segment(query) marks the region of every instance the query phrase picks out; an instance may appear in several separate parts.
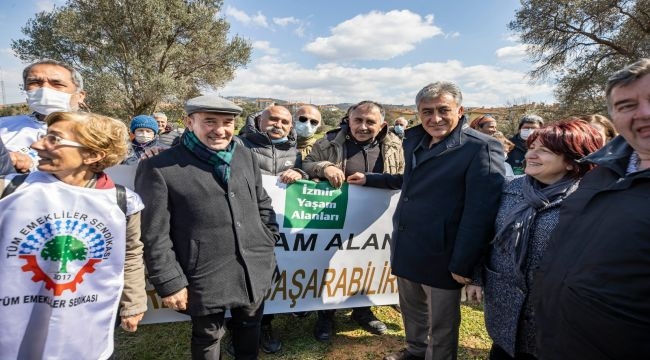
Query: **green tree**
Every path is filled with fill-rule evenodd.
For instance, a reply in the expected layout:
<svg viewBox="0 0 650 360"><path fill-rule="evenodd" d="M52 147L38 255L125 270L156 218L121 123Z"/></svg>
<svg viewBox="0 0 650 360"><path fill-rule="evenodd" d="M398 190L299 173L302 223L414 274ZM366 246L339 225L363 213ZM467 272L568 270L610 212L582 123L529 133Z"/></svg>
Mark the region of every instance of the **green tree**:
<svg viewBox="0 0 650 360"><path fill-rule="evenodd" d="M321 114L322 124L321 128L324 131L334 128L338 127L342 118L346 114L343 112L338 110L326 109L320 109Z"/></svg>
<svg viewBox="0 0 650 360"><path fill-rule="evenodd" d="M243 109L243 110L241 114L236 118L236 127L237 129L241 129L245 124L247 117L252 114L256 113L263 110L259 108L255 102L247 102L239 106Z"/></svg>
<svg viewBox="0 0 650 360"><path fill-rule="evenodd" d="M232 79L235 70L250 61L251 44L237 35L228 39L229 24L219 14L222 4L222 0L69 0L66 4L49 12L40 12L21 29L27 38L12 41L12 48L23 61L31 61L42 58L50 58L66 62L79 70L85 78L85 87L88 93L87 100L93 111L124 118L135 115L154 111L159 104L179 104L206 89L216 89Z"/></svg>
<svg viewBox="0 0 650 360"><path fill-rule="evenodd" d="M608 76L625 65L641 58L650 56L650 0L521 0L522 7L516 12L515 19L509 23L509 28L519 34L522 42L528 45L527 51L536 67L529 73L534 80L542 80L550 78L557 80L556 95L559 102L578 113L595 113L604 111L604 86Z"/></svg>
<svg viewBox="0 0 650 360"><path fill-rule="evenodd" d="M25 104L22 104L18 105L9 105L5 107L0 108L0 117L5 116L9 116L22 114L26 114L30 112L28 106Z"/></svg>
<svg viewBox="0 0 650 360"><path fill-rule="evenodd" d="M61 263L59 272L63 273L67 273L67 263L71 260L85 260L86 258L87 249L84 243L70 235L63 236L57 236L45 243L44 247L40 255L46 260L55 261L60 261Z"/></svg>

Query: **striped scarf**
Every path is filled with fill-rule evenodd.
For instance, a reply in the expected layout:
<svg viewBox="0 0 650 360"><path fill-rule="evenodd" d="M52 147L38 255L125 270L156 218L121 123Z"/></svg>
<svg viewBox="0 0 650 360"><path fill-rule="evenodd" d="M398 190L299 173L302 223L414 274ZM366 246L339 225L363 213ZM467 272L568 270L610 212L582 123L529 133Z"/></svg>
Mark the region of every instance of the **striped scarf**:
<svg viewBox="0 0 650 360"><path fill-rule="evenodd" d="M226 149L217 151L210 149L199 140L193 132L188 130L183 133L182 140L182 144L190 151L201 160L213 166L215 173L224 184L228 184L231 171L231 163L236 143L232 140Z"/></svg>

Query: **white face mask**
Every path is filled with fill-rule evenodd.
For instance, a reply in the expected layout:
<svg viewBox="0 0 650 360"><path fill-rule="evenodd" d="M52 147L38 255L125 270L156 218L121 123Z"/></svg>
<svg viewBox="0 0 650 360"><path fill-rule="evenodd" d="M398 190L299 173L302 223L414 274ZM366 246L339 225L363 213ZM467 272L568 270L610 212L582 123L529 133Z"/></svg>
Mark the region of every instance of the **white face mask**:
<svg viewBox="0 0 650 360"><path fill-rule="evenodd" d="M145 130L140 129L136 129L135 132L135 139L137 143L143 144L151 141L154 139L155 135L152 130L149 129Z"/></svg>
<svg viewBox="0 0 650 360"><path fill-rule="evenodd" d="M527 140L528 137L533 133L535 129L521 129L520 132L520 136L523 140Z"/></svg>
<svg viewBox="0 0 650 360"><path fill-rule="evenodd" d="M72 111L70 103L72 94L66 93L45 87L44 87L28 91L27 92L27 102L30 109L40 114L47 115L57 111Z"/></svg>
<svg viewBox="0 0 650 360"><path fill-rule="evenodd" d="M303 122L297 121L294 124L297 136L302 138L306 138L310 137L314 135L318 127L319 126L313 126L307 122Z"/></svg>

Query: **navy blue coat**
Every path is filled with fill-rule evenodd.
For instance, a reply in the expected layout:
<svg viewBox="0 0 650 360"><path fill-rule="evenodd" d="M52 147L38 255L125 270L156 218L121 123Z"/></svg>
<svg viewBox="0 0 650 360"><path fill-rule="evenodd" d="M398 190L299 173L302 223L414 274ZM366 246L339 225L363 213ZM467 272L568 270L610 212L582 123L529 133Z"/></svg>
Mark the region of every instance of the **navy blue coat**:
<svg viewBox="0 0 650 360"><path fill-rule="evenodd" d="M475 267L484 254L487 246L493 235L494 220L498 209L504 175L503 149L500 141L469 128L464 116L456 128L443 140L425 154L419 163L415 164L414 150L428 134L421 125L408 129L403 144L406 163L401 190L401 195L393 219L394 228L391 245L392 273L411 281L442 289L456 289L463 286L452 279L451 272L470 278Z"/></svg>

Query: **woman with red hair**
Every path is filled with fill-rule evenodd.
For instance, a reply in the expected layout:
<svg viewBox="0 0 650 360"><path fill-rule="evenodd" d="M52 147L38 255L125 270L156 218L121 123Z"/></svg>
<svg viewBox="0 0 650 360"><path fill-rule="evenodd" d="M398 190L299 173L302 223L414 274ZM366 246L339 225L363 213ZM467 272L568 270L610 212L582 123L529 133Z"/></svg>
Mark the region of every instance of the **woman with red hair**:
<svg viewBox="0 0 650 360"><path fill-rule="evenodd" d="M572 119L555 123L534 131L527 140L528 149L525 155L525 175L505 182L495 226L496 234L492 242L482 275L485 299L485 314L486 328L493 341L489 359L535 359L537 355L533 306L529 298L529 293L533 280L533 275L547 247L550 235L558 222L560 205L565 198L575 191L582 176L595 165L588 163L578 162L581 158L600 148L604 142L598 131L583 120ZM480 294L480 287L470 286L468 290L469 295Z"/></svg>

